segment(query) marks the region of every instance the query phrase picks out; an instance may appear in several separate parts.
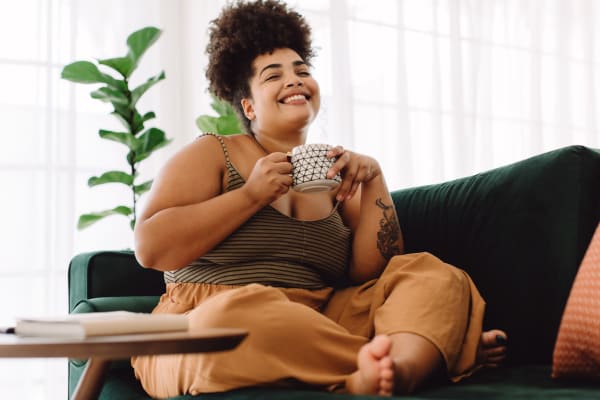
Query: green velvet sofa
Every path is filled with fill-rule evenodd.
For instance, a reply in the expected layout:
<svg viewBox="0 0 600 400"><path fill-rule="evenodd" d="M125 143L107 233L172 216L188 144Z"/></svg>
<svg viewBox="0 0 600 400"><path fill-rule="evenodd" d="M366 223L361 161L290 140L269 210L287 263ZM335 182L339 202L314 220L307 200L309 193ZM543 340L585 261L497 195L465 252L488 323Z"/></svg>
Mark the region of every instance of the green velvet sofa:
<svg viewBox="0 0 600 400"><path fill-rule="evenodd" d="M472 176L444 183L395 191L393 197L405 239L407 252L429 252L469 272L487 302L485 328L502 328L508 333L510 349L505 367L483 371L458 384L438 383L425 388L410 398L417 399L600 399L600 383L553 381L550 376L552 353L562 313L580 262L600 217L600 151L581 146L570 146ZM69 269L69 308L74 313L122 309L150 312L164 289L161 273L141 268L130 251L100 251L74 256ZM377 397L330 394L317 391L249 388L226 393L180 397L176 399L313 399L352 398L373 399ZM149 399L136 380L127 361L117 363L110 369L100 399ZM69 394L73 391L83 368L83 361L70 360L69 365Z"/></svg>

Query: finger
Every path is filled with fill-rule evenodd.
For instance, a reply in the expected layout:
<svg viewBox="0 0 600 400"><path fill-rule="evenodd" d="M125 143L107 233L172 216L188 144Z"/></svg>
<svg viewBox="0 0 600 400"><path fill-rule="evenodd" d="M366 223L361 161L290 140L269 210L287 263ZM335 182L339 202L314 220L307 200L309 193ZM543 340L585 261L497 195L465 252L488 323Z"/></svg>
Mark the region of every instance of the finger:
<svg viewBox="0 0 600 400"><path fill-rule="evenodd" d="M338 200L345 200L348 195L351 189L354 182L355 182L355 178L357 173L357 168L352 168L354 169L349 169L345 170L342 177L342 181L340 189L337 196Z"/></svg>
<svg viewBox="0 0 600 400"><path fill-rule="evenodd" d="M281 177L281 181L283 185L287 188L289 188L293 183L293 177L288 174L286 174Z"/></svg>
<svg viewBox="0 0 600 400"><path fill-rule="evenodd" d="M275 171L281 174L285 174L288 175L292 172L293 168L292 164L286 161L282 162L278 162L274 164Z"/></svg>
<svg viewBox="0 0 600 400"><path fill-rule="evenodd" d="M362 180L363 182L367 182L371 180L373 176L373 171L371 167L369 166L364 168L366 169L365 170L364 175Z"/></svg>
<svg viewBox="0 0 600 400"><path fill-rule="evenodd" d="M347 197L348 200L352 198L356 193L360 185L360 182L356 181L354 181L354 182Z"/></svg>
<svg viewBox="0 0 600 400"><path fill-rule="evenodd" d="M343 170L343 168L347 165L350 160L350 155L348 152L344 152L336 161L333 165L329 170L327 174L328 179L331 179Z"/></svg>
<svg viewBox="0 0 600 400"><path fill-rule="evenodd" d="M279 152L274 152L265 156L264 158L267 159L272 162L288 162L288 157L287 153Z"/></svg>
<svg viewBox="0 0 600 400"><path fill-rule="evenodd" d="M341 155L345 152L344 148L341 146L339 145L332 148L328 151L326 156L329 158L337 157Z"/></svg>

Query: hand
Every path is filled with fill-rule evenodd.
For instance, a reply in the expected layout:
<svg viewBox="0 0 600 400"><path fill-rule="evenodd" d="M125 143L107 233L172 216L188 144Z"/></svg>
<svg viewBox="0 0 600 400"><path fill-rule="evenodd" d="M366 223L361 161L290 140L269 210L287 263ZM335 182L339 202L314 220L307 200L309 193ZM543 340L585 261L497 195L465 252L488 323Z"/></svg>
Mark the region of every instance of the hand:
<svg viewBox="0 0 600 400"><path fill-rule="evenodd" d="M243 187L247 192L250 197L260 204L264 206L268 205L287 192L292 184L292 179L291 174L293 165L289 162L286 153L276 152L259 159L254 166L246 183Z"/></svg>
<svg viewBox="0 0 600 400"><path fill-rule="evenodd" d="M346 150L341 146L336 146L327 153L328 158L333 158L337 157L337 160L328 172L327 177L331 179L339 172L341 172L342 182L335 198L339 201L348 200L353 197L361 184L369 182L381 174L381 170L377 161L371 157Z"/></svg>

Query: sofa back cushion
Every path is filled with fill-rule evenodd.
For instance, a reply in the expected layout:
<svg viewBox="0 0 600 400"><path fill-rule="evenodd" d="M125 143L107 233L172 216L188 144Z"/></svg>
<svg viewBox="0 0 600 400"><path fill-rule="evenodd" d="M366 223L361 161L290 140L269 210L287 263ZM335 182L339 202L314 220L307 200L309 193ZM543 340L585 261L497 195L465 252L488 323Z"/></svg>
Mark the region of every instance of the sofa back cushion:
<svg viewBox="0 0 600 400"><path fill-rule="evenodd" d="M487 310L483 328L503 328L509 336L509 364L550 363L560 320L571 285L586 248L600 217L600 152L581 146L570 146L476 175L440 184L395 191L393 195L408 252L428 251L445 261L465 270L470 274L487 302Z"/></svg>

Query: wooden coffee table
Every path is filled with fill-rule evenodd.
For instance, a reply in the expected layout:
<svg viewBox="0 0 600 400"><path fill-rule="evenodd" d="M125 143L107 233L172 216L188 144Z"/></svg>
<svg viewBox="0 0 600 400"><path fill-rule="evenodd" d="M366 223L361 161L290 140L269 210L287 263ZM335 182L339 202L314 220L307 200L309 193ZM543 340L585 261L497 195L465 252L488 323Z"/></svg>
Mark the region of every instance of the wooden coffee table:
<svg viewBox="0 0 600 400"><path fill-rule="evenodd" d="M23 357L35 358L44 357L60 357L80 359L89 359L87 365L73 394L72 400L94 399L98 397L103 383L104 376L112 360L125 359L132 356L147 355L213 352L234 349L247 335L247 331L239 329L214 328L196 332L159 333L94 337L83 339L79 339L24 337L8 334L0 334L0 357L18 358Z"/></svg>

